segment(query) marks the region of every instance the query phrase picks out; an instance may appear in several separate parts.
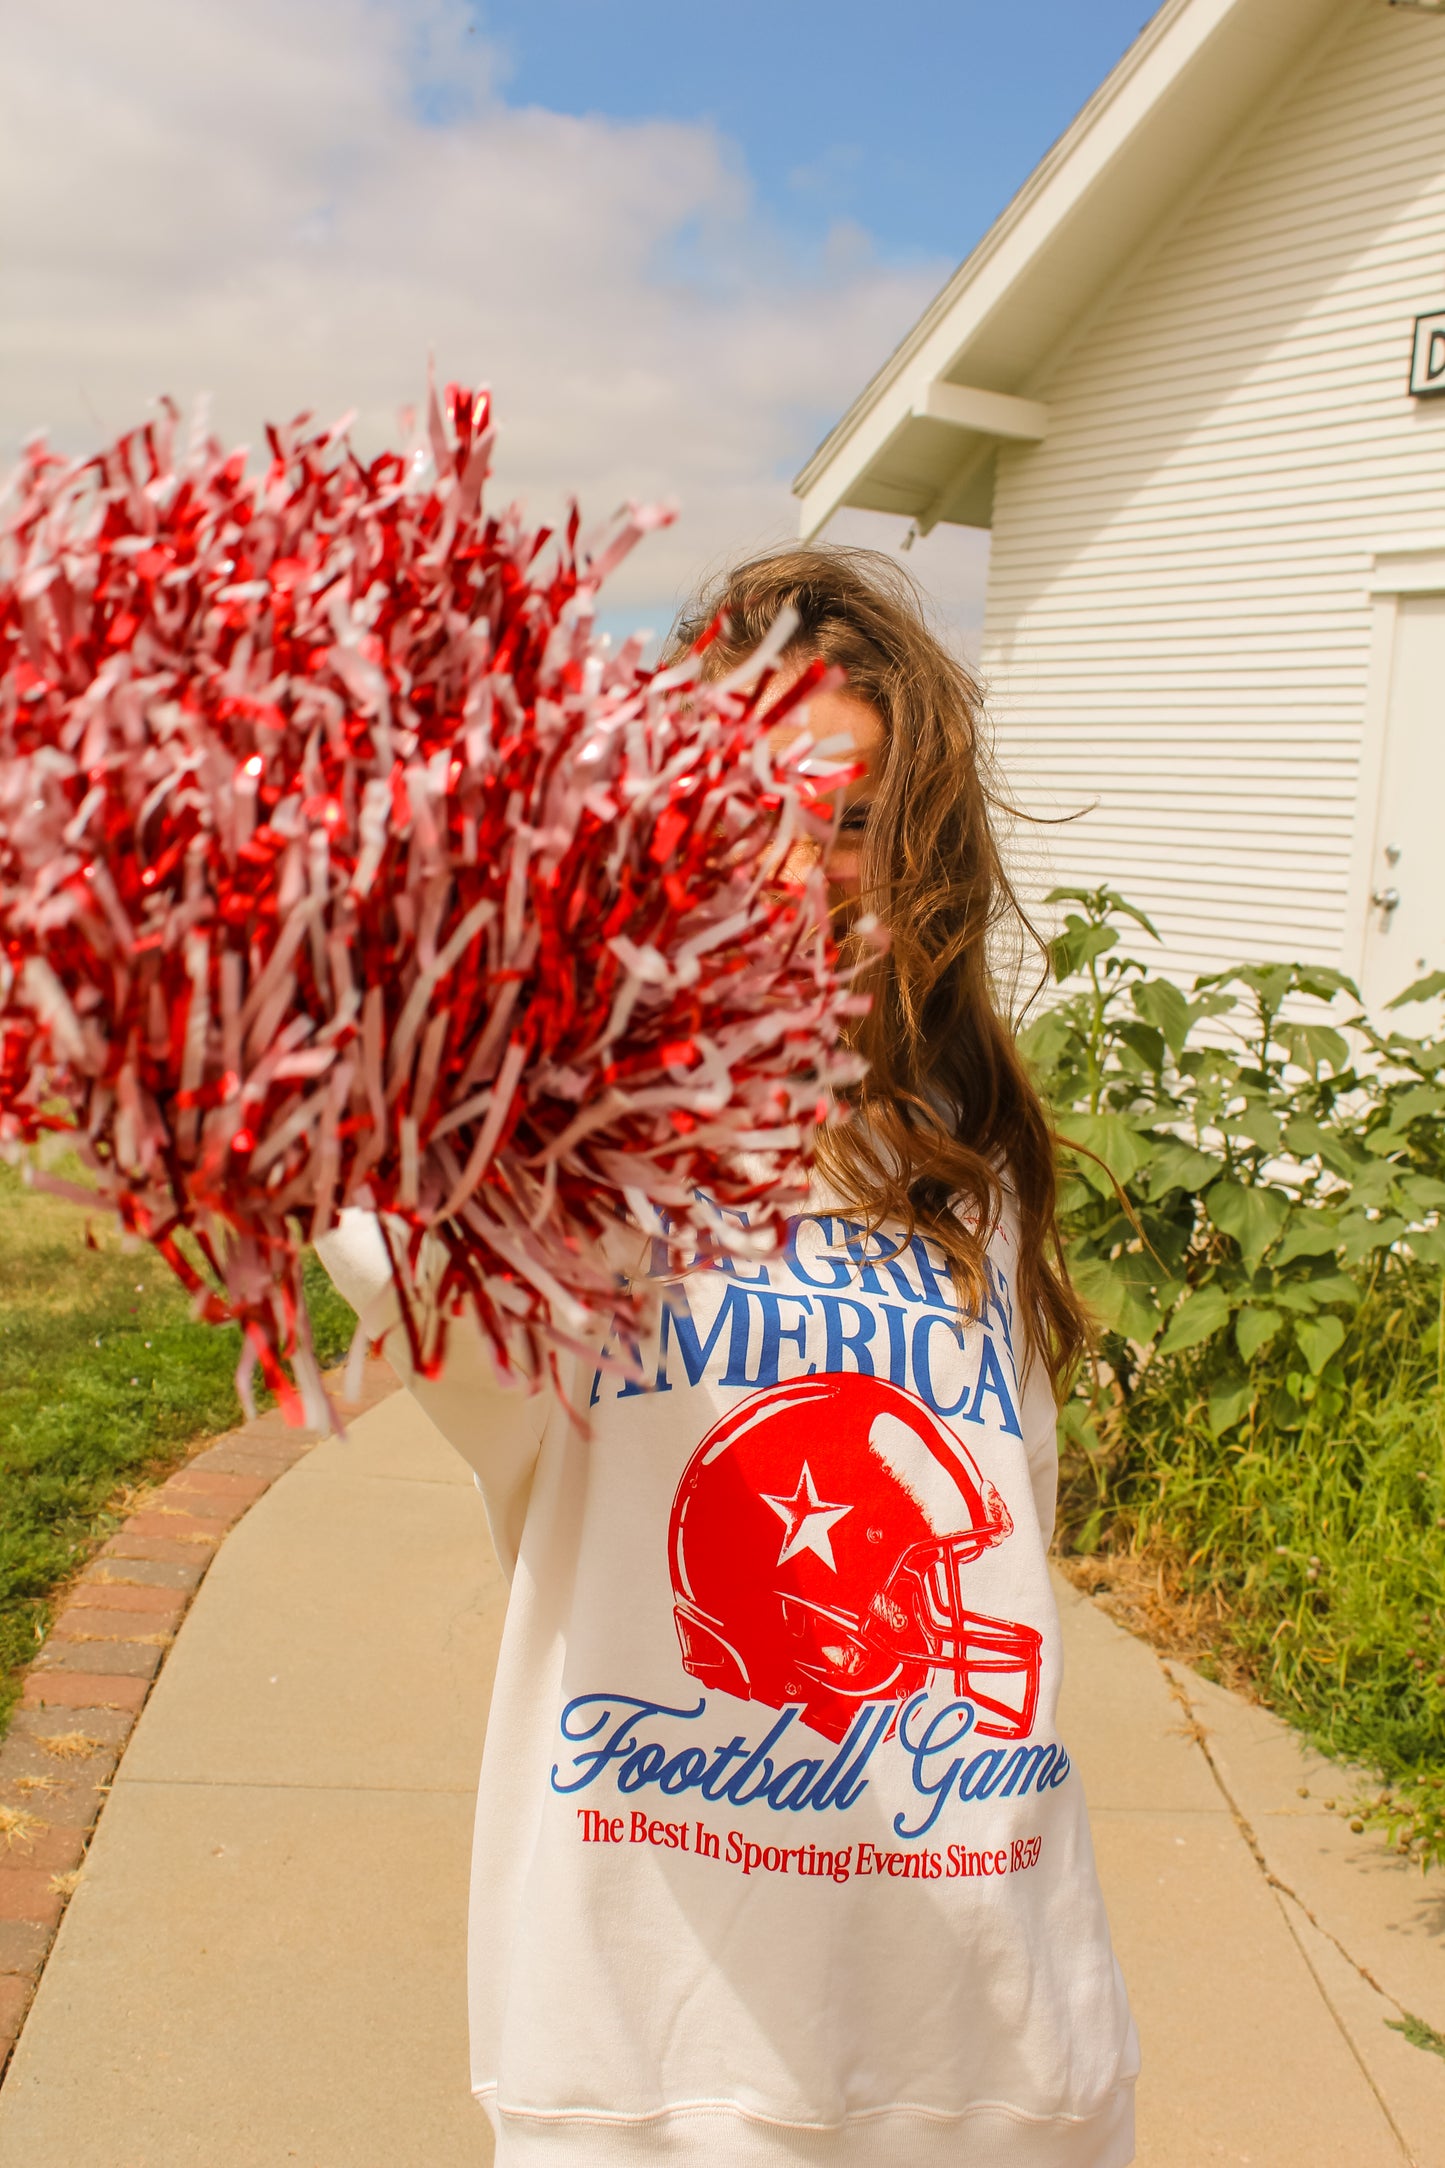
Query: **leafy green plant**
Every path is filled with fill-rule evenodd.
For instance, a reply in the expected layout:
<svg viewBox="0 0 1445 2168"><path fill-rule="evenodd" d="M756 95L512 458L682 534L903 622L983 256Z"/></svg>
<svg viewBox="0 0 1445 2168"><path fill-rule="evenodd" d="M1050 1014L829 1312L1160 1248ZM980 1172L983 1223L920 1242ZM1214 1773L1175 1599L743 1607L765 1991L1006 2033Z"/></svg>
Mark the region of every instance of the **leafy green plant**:
<svg viewBox="0 0 1445 2168"><path fill-rule="evenodd" d="M1286 1428L1339 1399L1344 1349L1361 1290L1356 1268L1372 1268L1404 1242L1420 1263L1445 1262L1445 1040L1378 1032L1359 1013L1357 988L1339 972L1295 964L1254 965L1198 978L1188 994L1123 947L1122 932L1158 937L1146 916L1110 887L1054 890L1048 900L1072 905L1051 950L1053 977L1069 991L1024 1033L1023 1048L1040 1078L1070 1160L1061 1200L1075 1282L1099 1318L1110 1385L1127 1398L1148 1361L1208 1345L1217 1352L1209 1415L1217 1435L1244 1421L1254 1403L1253 1360L1272 1344L1285 1356L1270 1416ZM1401 996L1398 1006L1436 990L1425 980Z"/></svg>
<svg viewBox="0 0 1445 2168"><path fill-rule="evenodd" d="M1396 1258L1363 1284L1343 1367L1342 1404L1326 1417L1316 1405L1297 1429L1275 1426L1268 1414L1286 1354L1267 1348L1256 1361L1258 1404L1254 1418L1223 1435L1213 1433L1208 1414L1215 1359L1208 1345L1154 1362L1109 1424L1103 1456L1068 1455L1060 1518L1077 1543L1105 1498L1103 1522L1089 1543L1089 1571L1127 1595L1131 1582L1167 1591L1177 1652L1196 1662L1208 1651L1334 1756L1380 1771L1419 1841L1417 1857L1444 1859L1439 1826L1425 1815L1445 1764L1445 1404L1439 1380L1442 1272Z"/></svg>
<svg viewBox="0 0 1445 2168"><path fill-rule="evenodd" d="M1063 1413L1062 1528L1079 1554L1148 1563L1195 1619L1196 1633L1332 1752L1376 1766L1389 1784L1374 1818L1425 1863L1445 1861L1445 1287L1445 1037L1408 1035L1393 1019L1445 990L1445 973L1405 990L1383 1030L1364 1017L1350 981L1318 967L1262 964L1198 978L1187 990L1152 973L1138 951L1157 936L1146 916L1109 886L1055 891L1067 913L1051 958L1061 997L1024 1036L1064 1145L1062 1220L1072 1273L1100 1323L1099 1357Z"/></svg>

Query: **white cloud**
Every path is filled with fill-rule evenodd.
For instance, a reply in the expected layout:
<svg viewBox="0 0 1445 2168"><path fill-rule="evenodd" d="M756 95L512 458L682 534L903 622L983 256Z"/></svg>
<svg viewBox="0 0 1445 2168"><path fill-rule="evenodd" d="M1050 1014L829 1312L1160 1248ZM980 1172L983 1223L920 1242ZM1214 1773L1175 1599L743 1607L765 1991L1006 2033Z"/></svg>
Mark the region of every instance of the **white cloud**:
<svg viewBox="0 0 1445 2168"><path fill-rule="evenodd" d="M7 12L0 33L0 443L7 457L37 425L74 450L138 421L152 395L210 390L222 434L255 442L261 421L311 407L328 420L353 405L372 444L394 437L397 407L418 398L429 349L442 375L493 382L503 431L500 485L550 515L574 489L595 518L626 496L679 498L685 514L613 583L612 604L663 611L704 563L793 529L787 476L916 315L943 267L890 269L855 231L840 230L816 260L799 261L756 203L735 148L703 126L610 121L507 106L458 0L46 0Z"/></svg>

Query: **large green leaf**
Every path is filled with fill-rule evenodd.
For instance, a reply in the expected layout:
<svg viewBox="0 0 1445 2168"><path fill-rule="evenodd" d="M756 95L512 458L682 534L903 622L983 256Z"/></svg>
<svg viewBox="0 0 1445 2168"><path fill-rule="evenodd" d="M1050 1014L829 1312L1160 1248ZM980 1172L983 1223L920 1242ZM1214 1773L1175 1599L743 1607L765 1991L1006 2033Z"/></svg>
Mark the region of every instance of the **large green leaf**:
<svg viewBox="0 0 1445 2168"><path fill-rule="evenodd" d="M1090 1204L1095 1193L1078 1175L1066 1173L1061 1175L1057 1189L1056 1207L1061 1222L1067 1222Z"/></svg>
<svg viewBox="0 0 1445 2168"><path fill-rule="evenodd" d="M1402 1090L1388 1101L1390 1130L1397 1132L1406 1128L1417 1119L1445 1115L1445 1090L1436 1085L1416 1084Z"/></svg>
<svg viewBox="0 0 1445 2168"><path fill-rule="evenodd" d="M1119 938L1117 931L1111 927L1097 924L1091 925L1071 917L1050 945L1055 975L1061 982L1081 969L1091 960L1116 946Z"/></svg>
<svg viewBox="0 0 1445 2168"><path fill-rule="evenodd" d="M1322 1157L1332 1149L1333 1142L1319 1122L1308 1116L1295 1114L1286 1121L1282 1132L1283 1140L1291 1152L1302 1158Z"/></svg>
<svg viewBox="0 0 1445 2168"><path fill-rule="evenodd" d="M1299 1315L1312 1315L1322 1307L1325 1300L1314 1292L1314 1282L1306 1280L1285 1281L1275 1289L1273 1299L1285 1309Z"/></svg>
<svg viewBox="0 0 1445 2168"><path fill-rule="evenodd" d="M1186 1277L1186 1259L1193 1231L1191 1212L1188 1223L1177 1211L1172 1215L1146 1204L1140 1209L1139 1218L1148 1255L1155 1272L1180 1281L1182 1285Z"/></svg>
<svg viewBox="0 0 1445 2168"><path fill-rule="evenodd" d="M1020 1034L1019 1045L1027 1061L1046 1076L1054 1069L1075 1036L1072 1026L1061 1008L1055 1008L1038 1017Z"/></svg>
<svg viewBox="0 0 1445 2168"><path fill-rule="evenodd" d="M1341 1033L1331 1027L1311 1024L1289 1024L1281 1027L1279 1035L1287 1047L1292 1061L1315 1075L1322 1065L1337 1071L1348 1065L1349 1045Z"/></svg>
<svg viewBox="0 0 1445 2168"><path fill-rule="evenodd" d="M1058 1116L1056 1126L1062 1139L1079 1145L1102 1161L1121 1185L1127 1183L1143 1164L1147 1153L1146 1142L1123 1116L1108 1113L1094 1114L1072 1110ZM1088 1165L1085 1161L1078 1170L1083 1173Z"/></svg>
<svg viewBox="0 0 1445 2168"><path fill-rule="evenodd" d="M1341 1223L1340 1255L1347 1264L1357 1263L1378 1250L1389 1247L1409 1231L1407 1222L1397 1215L1387 1214L1373 1220L1369 1219L1361 1212L1352 1212Z"/></svg>
<svg viewBox="0 0 1445 2168"><path fill-rule="evenodd" d="M1070 1260L1070 1277L1078 1294L1105 1330L1116 1330L1129 1296L1129 1288L1110 1260L1097 1258Z"/></svg>
<svg viewBox="0 0 1445 2168"><path fill-rule="evenodd" d="M1244 986L1255 995L1258 1001L1271 1009L1277 1009L1295 983L1296 967L1286 964L1261 964L1234 968L1223 972L1201 976L1196 983L1201 988L1221 987L1235 984Z"/></svg>
<svg viewBox="0 0 1445 2168"><path fill-rule="evenodd" d="M1279 1115L1262 1102L1254 1101L1246 1104L1242 1110L1227 1117L1227 1125L1231 1133L1241 1134L1270 1155L1279 1151L1281 1130Z"/></svg>
<svg viewBox="0 0 1445 2168"><path fill-rule="evenodd" d="M1221 1288L1212 1284L1193 1292L1177 1309L1158 1345L1158 1352L1163 1355L1179 1352L1199 1345L1211 1338L1228 1324L1232 1308L1231 1300Z"/></svg>
<svg viewBox="0 0 1445 2168"><path fill-rule="evenodd" d="M1218 990L1202 990L1208 985L1204 979L1196 980L1196 998L1190 1003L1191 1023L1198 1020L1227 1014L1239 1005L1236 997Z"/></svg>
<svg viewBox="0 0 1445 2168"><path fill-rule="evenodd" d="M1233 1377L1217 1382L1208 1393L1208 1409L1210 1428L1213 1435L1218 1437L1239 1422L1248 1413L1253 1397L1253 1388L1250 1380Z"/></svg>
<svg viewBox="0 0 1445 2168"><path fill-rule="evenodd" d="M1275 1336L1284 1320L1280 1311L1260 1306L1252 1306L1240 1311L1235 1323L1235 1339L1241 1356L1247 1364Z"/></svg>
<svg viewBox="0 0 1445 2168"><path fill-rule="evenodd" d="M1400 1177L1397 1187L1407 1202L1422 1211L1438 1210L1445 1206L1445 1183L1429 1176L1409 1174Z"/></svg>
<svg viewBox="0 0 1445 2168"><path fill-rule="evenodd" d="M1148 1171L1150 1194L1157 1199L1176 1189L1196 1194L1219 1175L1222 1163L1219 1159L1172 1138L1155 1141L1149 1154Z"/></svg>
<svg viewBox="0 0 1445 2168"><path fill-rule="evenodd" d="M1357 1168L1354 1172L1350 1202L1353 1207L1364 1210L1383 1207L1390 1201L1397 1174L1396 1168L1387 1161L1377 1161Z"/></svg>
<svg viewBox="0 0 1445 2168"><path fill-rule="evenodd" d="M1157 1074L1163 1067L1165 1056L1165 1042L1161 1033L1149 1025L1125 1020L1115 1026L1118 1040L1131 1051L1151 1074Z"/></svg>
<svg viewBox="0 0 1445 2168"><path fill-rule="evenodd" d="M1065 886L1053 888L1044 899L1045 903L1076 902L1083 904L1091 914L1106 916L1125 916L1148 932L1156 941L1160 938L1151 922L1143 912L1106 883L1094 889Z"/></svg>
<svg viewBox="0 0 1445 2168"><path fill-rule="evenodd" d="M1106 1331L1118 1332L1131 1341L1147 1344L1154 1339L1160 1320L1160 1308L1139 1257L1117 1259L1087 1256L1070 1258L1070 1275L1076 1289Z"/></svg>
<svg viewBox="0 0 1445 2168"><path fill-rule="evenodd" d="M1312 1372L1317 1376L1342 1344L1345 1336L1344 1322L1333 1314L1310 1319L1297 1318L1294 1327L1295 1338Z"/></svg>
<svg viewBox="0 0 1445 2168"><path fill-rule="evenodd" d="M1361 1291L1356 1281L1347 1274L1336 1271L1316 1274L1305 1280L1287 1283L1287 1287L1301 1287L1307 1291L1317 1306L1332 1303L1344 1303L1351 1307L1357 1306L1361 1298ZM1285 1300L1287 1288L1281 1287L1276 1299Z"/></svg>
<svg viewBox="0 0 1445 2168"><path fill-rule="evenodd" d="M1333 1254L1339 1245L1340 1235L1333 1212L1324 1207L1317 1206L1312 1208L1296 1209L1274 1255L1273 1263L1279 1268L1302 1256L1323 1256Z"/></svg>
<svg viewBox="0 0 1445 2168"><path fill-rule="evenodd" d="M1429 999L1445 991L1445 970L1436 970L1410 984L1386 1006L1392 1011L1411 1003Z"/></svg>
<svg viewBox="0 0 1445 2168"><path fill-rule="evenodd" d="M1296 965L1293 969L1295 986L1300 992L1326 1002L1332 1001L1342 991L1357 1002L1362 999L1356 982L1346 974L1328 967Z"/></svg>
<svg viewBox="0 0 1445 2168"><path fill-rule="evenodd" d="M1210 1218L1217 1228L1237 1241L1245 1261L1253 1267L1282 1232L1290 1207L1290 1200L1281 1193L1267 1188L1221 1180L1215 1182L1205 1194L1204 1202Z"/></svg>
<svg viewBox="0 0 1445 2168"><path fill-rule="evenodd" d="M1164 1303L1151 1287L1135 1281L1130 1286L1121 1307L1117 1329L1125 1339L1147 1347L1158 1338L1163 1318Z"/></svg>
<svg viewBox="0 0 1445 2168"><path fill-rule="evenodd" d="M1171 1052L1178 1054L1186 1044L1192 1020L1190 1006L1183 992L1168 979L1149 979L1136 982L1131 988L1130 997L1137 1012L1144 1021L1161 1033Z"/></svg>

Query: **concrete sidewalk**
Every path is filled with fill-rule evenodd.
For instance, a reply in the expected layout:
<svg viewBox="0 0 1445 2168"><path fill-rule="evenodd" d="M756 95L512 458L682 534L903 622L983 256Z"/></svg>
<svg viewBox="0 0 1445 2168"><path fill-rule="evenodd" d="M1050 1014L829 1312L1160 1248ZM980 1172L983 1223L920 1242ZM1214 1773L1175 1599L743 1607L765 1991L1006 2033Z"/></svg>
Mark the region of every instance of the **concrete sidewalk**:
<svg viewBox="0 0 1445 2168"><path fill-rule="evenodd" d="M0 2168L482 2168L491 2146L467 2091L463 1947L472 1797L504 1594L469 1474L403 1393L358 1419L349 1442L319 1445L256 1504L219 1552L126 1752L0 2098ZM1199 2168L1214 2161L1280 2168L1445 2168L1445 2063L1387 2028L1397 2003L1445 2031L1445 1892L1323 1809L1344 1783L1272 1719L1158 1659L1084 1599L1060 1587L1071 1670L1062 1727L1086 1784L1111 1915L1143 2036L1140 2168Z"/></svg>

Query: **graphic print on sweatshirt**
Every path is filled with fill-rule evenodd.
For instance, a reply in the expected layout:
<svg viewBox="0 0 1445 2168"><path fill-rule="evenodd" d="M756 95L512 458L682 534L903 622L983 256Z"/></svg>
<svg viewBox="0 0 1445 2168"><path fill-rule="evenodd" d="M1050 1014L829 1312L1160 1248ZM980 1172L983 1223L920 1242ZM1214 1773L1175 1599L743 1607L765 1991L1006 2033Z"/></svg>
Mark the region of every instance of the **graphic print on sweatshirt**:
<svg viewBox="0 0 1445 2168"><path fill-rule="evenodd" d="M987 1258L983 1314L961 1318L946 1259L922 1237L901 1246L836 1214L817 1212L794 1221L783 1253L752 1265L729 1258L672 1286L649 1345L615 1339L593 1379L591 1398L611 1462L606 1488L618 1540L634 1551L636 1657L601 1678L575 1679L561 1702L550 1790L573 1807L585 1843L660 1843L717 1857L709 1809L851 1822L864 1801L856 1848L826 1838L835 1879L883 1856L861 1830L904 1844L923 1876L1011 1873L1038 1860L1037 1808L1071 1773L1063 1745L1035 1733L1051 1723L1055 1691L1053 1617L1025 1438L1006 1234ZM724 1863L773 1858L763 1830L723 1830ZM777 1853L805 1872L795 1840ZM948 1834L962 1840L935 1854L925 1847Z"/></svg>
<svg viewBox="0 0 1445 2168"><path fill-rule="evenodd" d="M671 1512L670 1555L677 1627L685 1669L707 1687L783 1709L794 1705L807 1726L841 1743L865 1703L907 1702L935 1679L973 1706L979 1734L1017 1740L1032 1729L1039 1686L1041 1635L1032 1627L981 1615L965 1605L967 1567L1012 1533L1013 1522L999 1492L964 1447L922 1401L882 1378L846 1373L800 1378L753 1395L710 1430L683 1474Z"/></svg>

